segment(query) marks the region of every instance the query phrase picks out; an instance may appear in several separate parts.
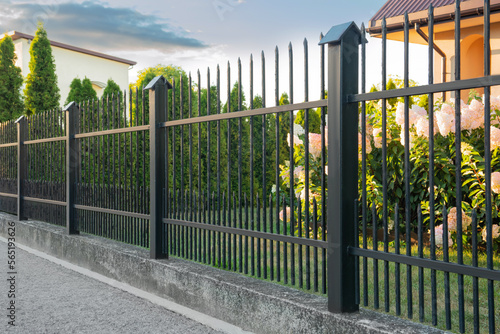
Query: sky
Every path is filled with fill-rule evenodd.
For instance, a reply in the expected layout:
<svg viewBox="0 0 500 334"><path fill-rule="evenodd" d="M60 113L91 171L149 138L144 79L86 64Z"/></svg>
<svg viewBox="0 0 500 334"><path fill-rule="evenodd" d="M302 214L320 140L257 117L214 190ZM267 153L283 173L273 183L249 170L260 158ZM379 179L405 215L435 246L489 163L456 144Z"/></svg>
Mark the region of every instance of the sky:
<svg viewBox="0 0 500 334"><path fill-rule="evenodd" d="M294 52L294 102L304 101L304 38L308 41L309 100L319 99L319 50L318 43L320 33L326 34L332 26L352 21L359 25L367 22L387 0L311 0L307 1L289 0L173 0L154 1L150 0L134 1L130 0L88 1L56 0L0 0L0 32L15 30L34 35L38 20L43 21L50 40L56 41L136 61L137 65L129 70L129 81L134 83L140 70L159 64L180 66L195 77L199 68L202 79L202 86L207 86L207 68L211 73L210 82L215 85L216 65L220 64L222 93L226 91L227 63L231 65L231 82L237 80L238 57L241 57L243 86L248 96L250 54L254 59L254 92L261 95L261 51L266 55L266 93L268 101L274 101L274 81L275 47L279 50L279 92L289 91L288 58L288 47L290 42ZM379 39L369 37L367 49L367 90L373 84L381 83L381 51ZM403 69L403 44L398 42L388 43L388 75L402 74ZM420 83L426 83L426 63L419 60L423 47L410 46L411 55L410 78Z"/></svg>

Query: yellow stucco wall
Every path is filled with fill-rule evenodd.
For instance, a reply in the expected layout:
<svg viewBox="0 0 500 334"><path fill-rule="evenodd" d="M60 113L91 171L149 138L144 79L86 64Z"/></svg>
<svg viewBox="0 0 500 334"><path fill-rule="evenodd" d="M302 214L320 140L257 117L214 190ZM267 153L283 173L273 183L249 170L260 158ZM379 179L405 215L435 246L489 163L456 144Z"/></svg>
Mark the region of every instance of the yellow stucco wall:
<svg viewBox="0 0 500 334"><path fill-rule="evenodd" d="M60 104L63 105L69 92L71 81L76 77L83 79L87 76L94 84L94 88L100 98L104 89L97 89L99 85L106 84L109 78L113 79L120 87L123 90L128 89L128 77L129 65L122 63L98 57L53 46L52 51L55 60L56 68L56 73L58 77L58 84L61 96ZM29 52L29 42L25 39L19 39L14 41L16 54L18 58L16 65L21 68L23 77L26 78L29 72L29 61L30 57Z"/></svg>
<svg viewBox="0 0 500 334"><path fill-rule="evenodd" d="M461 79L465 79L484 76L484 57L483 26L481 25L461 29ZM451 81L455 79L455 53L454 30L449 30L435 33L435 44L447 55L446 64L446 80ZM500 22L496 23L492 23L490 32L491 36L491 74L500 74ZM441 58L436 52L435 57L434 66L435 82L441 82L442 72ZM490 93L495 96L500 96L500 86L493 86ZM468 91L463 91L461 95L462 99L466 99L468 95ZM483 94L483 89L475 89L481 94ZM447 99L451 95L447 93Z"/></svg>

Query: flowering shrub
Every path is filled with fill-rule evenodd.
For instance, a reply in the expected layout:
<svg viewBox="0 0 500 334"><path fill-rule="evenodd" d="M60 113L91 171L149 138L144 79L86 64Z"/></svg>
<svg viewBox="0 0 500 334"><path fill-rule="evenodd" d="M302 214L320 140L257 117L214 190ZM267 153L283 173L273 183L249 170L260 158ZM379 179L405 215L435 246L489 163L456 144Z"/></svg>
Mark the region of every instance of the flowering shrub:
<svg viewBox="0 0 500 334"><path fill-rule="evenodd" d="M309 233L309 237L314 237L313 232L314 201L316 201L317 207L316 215L318 226L318 231L317 238L321 237L322 230L321 221L322 205L321 200L322 186L321 188L322 172L321 154L322 152L322 134L312 132L308 133L309 163L309 191L308 195L309 203L306 203L306 167L305 147L306 137L305 130L298 124L294 124L293 148L294 166L293 179L295 198L288 198L290 182L290 162L286 160L285 164L280 166L281 170L280 176L282 177L283 183L282 193L289 203L293 201L295 222L298 222L298 205L300 202L302 229L303 233ZM286 212L287 221L290 221L290 207L287 205ZM328 129L329 128L325 127L325 148L327 147ZM307 223L305 212L309 208L309 220ZM287 140L290 147L291 142L291 137L289 133ZM280 213L280 220L284 219L283 209ZM325 167L325 174L329 173L326 165ZM300 117L295 120L300 122Z"/></svg>
<svg viewBox="0 0 500 334"><path fill-rule="evenodd" d="M406 217L402 208L398 213L403 229L407 218L415 231L417 226L417 209L420 204L425 217L424 223L428 226L430 209L435 211L435 226L436 244L442 247L443 239L442 211L445 204L448 209L448 246L453 245L457 234L456 208L452 207L455 202L455 101L451 99L445 103L438 101L434 106L434 133L430 134L427 101L425 97L410 98L409 109L409 139L411 183L410 201L411 205L410 217ZM463 196L462 201L462 228L464 245L470 242L472 233L480 233L484 241L486 237L485 222L485 174L484 151L484 107L483 100L472 93L468 103L460 101L461 123L461 144L462 166L461 184ZM400 208L405 207L404 157L405 134L404 99L387 100L387 128L386 135L387 157L387 189L389 217L394 217L394 209L397 202ZM367 206L375 205L380 213L383 201L382 166L382 148L383 142L381 101L366 102L366 151L367 173L366 178ZM500 167L499 159L500 137L499 118L500 114L500 98L491 97L491 167L493 219L494 223L492 236L496 250L500 244L500 232L498 228L500 203ZM434 208L429 208L429 138L432 135L434 139ZM472 231L470 213L474 207L477 211L478 223L478 231ZM362 144L361 123L358 143L360 155ZM363 191L360 178L359 196Z"/></svg>

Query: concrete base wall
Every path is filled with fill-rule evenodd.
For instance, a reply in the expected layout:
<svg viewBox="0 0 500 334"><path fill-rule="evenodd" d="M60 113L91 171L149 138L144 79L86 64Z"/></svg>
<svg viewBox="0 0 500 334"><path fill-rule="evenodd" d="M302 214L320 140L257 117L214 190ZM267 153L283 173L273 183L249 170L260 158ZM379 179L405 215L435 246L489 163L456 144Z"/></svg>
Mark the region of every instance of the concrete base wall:
<svg viewBox="0 0 500 334"><path fill-rule="evenodd" d="M114 279L235 325L245 330L260 333L418 333L440 333L441 331L409 321L364 309L357 313L339 315L328 312L326 298L309 294L290 288L191 262L178 259L158 260L150 260L148 250L89 235L66 235L63 228L36 221L17 221L14 216L0 213L0 236L7 237L7 222L15 222L17 242Z"/></svg>

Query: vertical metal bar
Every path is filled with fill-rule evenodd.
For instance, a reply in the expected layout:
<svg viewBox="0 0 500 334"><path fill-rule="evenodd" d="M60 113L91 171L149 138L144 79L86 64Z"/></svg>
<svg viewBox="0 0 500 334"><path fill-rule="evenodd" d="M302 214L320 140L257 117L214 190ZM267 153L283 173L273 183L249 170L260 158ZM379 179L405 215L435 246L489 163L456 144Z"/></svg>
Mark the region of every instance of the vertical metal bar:
<svg viewBox="0 0 500 334"><path fill-rule="evenodd" d="M229 118L227 121L227 154L227 180L228 202L228 222L232 222L231 211L231 207L229 203L231 198L232 189L231 184L231 161L230 157L231 151L231 121ZM230 64L228 61L227 68L227 113L231 113L231 97ZM236 234L233 234L232 250L233 254L233 267L232 265L233 271L236 271L237 260L236 253ZM233 224L229 224L235 227L236 222L237 221L233 220ZM233 208L234 206L234 192L233 194ZM231 250L229 250L229 254L231 254Z"/></svg>
<svg viewBox="0 0 500 334"><path fill-rule="evenodd" d="M24 202L23 198L24 194L25 181L27 178L28 172L27 148L24 144L24 140L25 141L28 135L28 131L27 121L26 117L22 116L16 120L17 134L17 219L20 221L26 219Z"/></svg>
<svg viewBox="0 0 500 334"><path fill-rule="evenodd" d="M484 132L485 148L484 152L485 158L485 196L486 228L487 234L486 239L487 269L494 269L493 262L492 219L491 176L490 120L490 114L491 110L490 101L491 88L489 86L484 88L485 95L484 104ZM484 76L491 76L491 48L490 15L490 0L484 0ZM490 333L495 331L495 314L494 281L488 279L488 320Z"/></svg>
<svg viewBox="0 0 500 334"><path fill-rule="evenodd" d="M410 176L411 178L410 169L410 155L409 148L410 144L409 125L409 97L405 97L404 115L405 157L404 169L405 183L405 201L406 235L406 255L411 257L411 203L410 198L411 192ZM409 87L409 25L408 14L405 12L404 35L404 86L405 88ZM412 269L410 265L407 265L407 315L411 320L413 317L412 280Z"/></svg>
<svg viewBox="0 0 500 334"><path fill-rule="evenodd" d="M424 270L423 266L418 268L419 292L419 321L423 323L425 319L424 306ZM418 219L417 217L418 223L418 257L423 259L423 229L422 212L419 204L417 211Z"/></svg>
<svg viewBox="0 0 500 334"><path fill-rule="evenodd" d="M463 264L463 252L462 229L462 191L461 154L455 154L456 196L457 245L457 260L458 264ZM461 79L461 50L460 46L461 38L461 23L460 0L455 0L455 79L456 81ZM461 111L460 90L455 90L455 152L461 152ZM459 328L461 333L465 333L465 324L464 289L464 276L459 274L458 277L458 296Z"/></svg>
<svg viewBox="0 0 500 334"><path fill-rule="evenodd" d="M249 273L249 240L248 236L245 236L244 249L244 261L245 259L244 273L247 274ZM247 197L245 192L244 197L245 216L245 220L244 229L247 230L249 229L249 219L248 202Z"/></svg>
<svg viewBox="0 0 500 334"><path fill-rule="evenodd" d="M257 230L261 232L260 209L260 202L258 199L258 194L255 193L254 165L254 144L255 128L254 126L255 118L253 115L250 119L250 192L251 196L250 198L252 211L252 215L251 219L253 223L255 218L254 215L255 206L254 199L254 195L257 195ZM263 240L264 246L264 260L261 264L261 241L260 237L257 241L257 276L261 278L261 266L263 263L264 269L264 277L267 278L267 244L266 239ZM253 56L251 53L250 58L250 109L254 109L254 105L253 101L254 97L253 88Z"/></svg>
<svg viewBox="0 0 500 334"><path fill-rule="evenodd" d="M327 206L326 183L327 182L326 167L327 159L326 154L327 150L326 145L326 141L327 137L326 132L326 107L321 107L321 145L322 149L321 160L321 204L322 208L321 217L322 237L322 241L326 241L327 227ZM326 97L325 90L325 45L321 43L320 48L321 78L321 98L323 101ZM326 295L327 273L327 251L324 247L322 250L322 293ZM323 34L321 34L321 41L323 38Z"/></svg>
<svg viewBox="0 0 500 334"><path fill-rule="evenodd" d="M185 196L184 187L184 162L185 158L184 151L184 127L182 124L180 127L180 197L181 195L180 204L180 209L181 211L179 219L185 220L184 211L185 213L185 202L181 199ZM184 116L184 91L183 87L184 85L183 80L183 76L184 75L180 74L179 79L179 119L183 120ZM181 247L181 251L180 256L185 257L185 245L184 238L186 233L186 229L183 225L182 227L178 226L179 239L179 243Z"/></svg>
<svg viewBox="0 0 500 334"><path fill-rule="evenodd" d="M287 247L289 245L285 242L283 242L283 282L288 285L288 274L289 276L288 267L288 252ZM285 201L283 197L282 201L283 213L283 234L287 234L287 213ZM301 210L300 209L300 202L299 200L298 211L298 222L300 223ZM280 256L279 245L278 243L277 252L277 262L280 263ZM292 268L291 279L291 284L293 285L295 284L294 277L294 271ZM290 233L292 233L292 228L290 225ZM278 201L275 206L279 206ZM290 257L292 257L293 252L291 252ZM280 277L277 275L278 282ZM293 261L290 266L293 267ZM292 216L292 212L290 212L290 216ZM275 218L278 220L278 217Z"/></svg>
<svg viewBox="0 0 500 334"><path fill-rule="evenodd" d="M450 279L449 272L444 272L444 277L445 299L445 315L446 329L451 330L451 314L450 291ZM448 234L448 212L446 208L447 207L443 207L443 262L449 262L449 255Z"/></svg>
<svg viewBox="0 0 500 334"><path fill-rule="evenodd" d="M267 231L267 222L270 221L270 233L273 233L273 222L271 218L272 214L271 213L268 221L267 217L266 198L267 198L266 191L267 184L266 167L266 116L262 114L262 187L263 221L263 227L264 231ZM264 109L266 105L265 84L265 56L263 50L261 53L261 62L262 84L262 106ZM270 239L270 280L273 281L274 279L274 242ZM280 265L280 264L278 260L277 266L278 274ZM269 208L270 212L272 209L272 204ZM279 241L277 244L279 250ZM270 205L272 203L270 200Z"/></svg>
<svg viewBox="0 0 500 334"><path fill-rule="evenodd" d="M290 210L290 228L292 229L295 223L295 218L293 213L295 209L294 206L295 199L294 178L294 139L294 112L290 110L289 115L289 137L290 147L289 151L290 171L289 180L290 178L289 190L290 204L289 202ZM293 104L294 95L293 86L294 88L293 80L294 76L293 71L293 52L292 43L290 42L288 46L289 62L289 98L290 104Z"/></svg>
<svg viewBox="0 0 500 334"><path fill-rule="evenodd" d="M178 209L178 199L177 176L177 170L178 166L177 159L177 151L176 153L177 146L176 139L177 127L173 127L169 130L172 132L172 194L172 218L177 219ZM175 225L169 225L169 231L171 231L170 238L170 248L173 253L177 255L177 232L179 227ZM176 120L176 81L174 77L170 80L172 80L172 92L171 96L172 100L171 113L172 120ZM168 108L171 107L166 105L168 115Z"/></svg>
<svg viewBox="0 0 500 334"><path fill-rule="evenodd" d="M354 258L348 254L348 247L354 246L354 236L352 232L353 212L354 201L357 197L357 146L358 108L357 104L347 103L345 96L357 93L358 87L358 46L360 42L360 31L353 22L343 27L344 31L339 40L327 40L320 43L328 43L328 95L329 125L328 140L329 144L328 159L329 172L328 177L329 190L328 201L328 229L331 233L328 238L328 309L333 313L358 311L358 306L355 302L355 273Z"/></svg>
<svg viewBox="0 0 500 334"><path fill-rule="evenodd" d="M210 203L211 185L211 123L207 122L207 167L207 199L206 197L207 203L207 223L210 224L212 223L211 218L211 207ZM207 109L206 114L210 116L211 110L211 93L210 72L210 68L207 68ZM203 231L208 233L208 246L210 249L211 243L211 237L212 233L209 231ZM208 250L208 261L210 264L210 257L211 253L209 248Z"/></svg>
<svg viewBox="0 0 500 334"><path fill-rule="evenodd" d="M374 308L377 309L379 308L379 285L378 264L378 260L373 258L373 282ZM373 201L372 210L372 240L373 244L372 246L374 251L378 251L377 229L378 221L378 217L376 209L376 205Z"/></svg>
<svg viewBox="0 0 500 334"><path fill-rule="evenodd" d="M221 125L220 120L217 123L217 224L221 226ZM221 106L220 99L220 69L218 64L217 66L217 100L216 98L217 106L217 114L220 114L221 110L220 107ZM222 242L221 238L222 236L220 232L217 233L218 251L218 258L219 268L221 265L221 250Z"/></svg>
<svg viewBox="0 0 500 334"><path fill-rule="evenodd" d="M238 196L239 214L240 228L242 227L243 221L243 212L242 203L243 199L242 190L242 131L242 119L241 116L238 120ZM242 86L241 74L242 76L241 67L241 61L238 57L238 111L242 110ZM241 254L242 238L240 234L240 261L243 261ZM245 273L249 272L247 266L248 261L248 257L246 257L245 262L246 266L245 269ZM248 238L245 238L245 250L248 245ZM241 273L241 266L240 271Z"/></svg>
<svg viewBox="0 0 500 334"><path fill-rule="evenodd" d="M279 143L279 135L280 131L279 128L280 120L279 122L280 113L276 113L275 116L275 183L277 188L276 193L276 206L275 210L276 218L279 225L279 220L278 220L280 208L279 207L280 199L279 190L280 186L279 167L280 150ZM279 50L277 46L275 48L275 105L278 106L279 104ZM283 271L285 282L287 284L287 277L288 273L287 266L287 243L283 243L283 253L284 267ZM293 263L292 259L291 272L291 276L292 284L295 284L295 277ZM283 225L284 234L286 234L287 222L288 221L284 220ZM294 254L293 244L291 244L291 257L293 260ZM280 261L280 255L278 250L277 258L278 264ZM277 276L278 282L280 278L279 268L278 271ZM283 205L283 210L286 210L286 204ZM279 250L279 243L277 247ZM290 230L292 227L290 224Z"/></svg>
<svg viewBox="0 0 500 334"><path fill-rule="evenodd" d="M362 160L362 167L361 184L362 194L361 205L362 215L361 217L362 221L361 223L364 229L366 226L367 212L366 203L367 199L366 182L367 182L366 177L367 173L366 166L366 112L366 103L364 100L361 105L361 138L362 150L361 154ZM366 93L366 31L363 23L361 26L361 92ZM359 257L355 259L357 267L356 272L356 276L358 280L358 284L356 284L358 298L360 293L359 278ZM356 216L356 221L355 242L359 244L359 231L358 226L359 222L358 216ZM363 261L363 269L366 276L366 259L364 256ZM324 141L324 132L322 128L322 141ZM356 304L360 304L360 300L358 299ZM358 210L355 214L359 215ZM365 247L365 240L363 240L364 245ZM363 294L367 294L365 290ZM364 284L367 284L366 280Z"/></svg>
<svg viewBox="0 0 500 334"><path fill-rule="evenodd" d="M66 232L69 234L79 234L76 216L76 211L74 207L75 203L76 189L75 189L78 170L80 166L80 147L78 142L73 136L78 133L79 127L79 109L73 101L65 110L66 116Z"/></svg>
<svg viewBox="0 0 500 334"><path fill-rule="evenodd" d="M314 291L317 292L319 291L318 276L318 247L313 248L314 252L314 256L313 273L314 277L313 279ZM318 237L318 227L317 206L317 202L315 197L313 200L313 237L316 241ZM357 298L357 302L359 305L359 290L358 293ZM355 229L358 229L357 223L356 225ZM357 269L358 274L359 273L359 269Z"/></svg>
<svg viewBox="0 0 500 334"><path fill-rule="evenodd" d="M395 295L396 299L395 303L396 309L396 315L401 315L401 294L400 271L400 264L395 262ZM395 243L395 253L400 255L400 243L399 210L399 206L396 202L394 213Z"/></svg>
<svg viewBox="0 0 500 334"><path fill-rule="evenodd" d="M201 121L198 125L198 152L197 156L198 164L198 185L197 189L198 193L198 216L197 218L198 222L201 222L201 212L202 204L201 200L202 192L202 187L201 183L202 175L201 171L202 167L201 160ZM199 69L197 72L198 92L198 99L197 104L198 116L201 116L201 77ZM201 231L199 230L197 231L199 239L198 250L199 252L201 249ZM201 257L201 252L200 255L197 259L199 262Z"/></svg>
<svg viewBox="0 0 500 334"><path fill-rule="evenodd" d="M305 110L305 120L304 124L305 130L305 139L304 143L305 149L305 194L304 198L305 222L304 227L305 231L301 231L303 226L299 223L299 236L302 237L304 232L308 235L309 220L310 218L309 207L310 173L309 172L310 168L309 131L309 108ZM307 39L304 39L303 46L304 44L304 99L306 103L309 99L309 89L308 85L309 81L308 70L308 46ZM299 285L302 289L303 283L303 274L302 245L299 245ZM306 272L309 272L309 255L306 258Z"/></svg>
<svg viewBox="0 0 500 334"><path fill-rule="evenodd" d="M238 262L241 263L241 257L238 260L237 255L237 243L236 234L234 234L233 237L233 271L237 271L237 267L241 268L241 264L238 266ZM232 200L233 206L233 210L232 208L233 214L232 219L233 223L233 227L237 227L237 217L236 200L236 196L234 191L233 193Z"/></svg>
<svg viewBox="0 0 500 334"><path fill-rule="evenodd" d="M150 189L150 198L151 202L150 207L150 257L154 259L164 258L169 255L162 252L162 208L161 194L165 183L164 179L165 161L161 156L165 149L164 142L161 138L161 131L156 127L157 123L164 121L165 116L164 111L167 107L165 104L168 88L173 88L167 80L161 76L154 79L143 89L150 90L149 94L150 116L149 114L150 130L150 178L151 182Z"/></svg>
<svg viewBox="0 0 500 334"><path fill-rule="evenodd" d="M194 218L193 215L194 211L193 209L194 205L193 194L193 138L193 132L192 123L189 126L189 205L190 211L188 219L192 222ZM188 95L189 103L189 118L193 118L192 101L192 92L193 94L191 71L189 74L189 97ZM193 260L193 236L194 230L192 227L190 230L190 244L191 246L190 259Z"/></svg>
<svg viewBox="0 0 500 334"><path fill-rule="evenodd" d="M384 238L383 236L384 246L384 252L388 252L387 238L388 212L388 189L387 160L387 114L386 99L382 99L382 133L381 131L382 139L382 176L383 198L382 218ZM388 276L389 274L388 261L384 261L384 297L385 311L389 312L389 281ZM386 64L387 60L386 51L386 41L384 41L382 52L382 91L385 91L387 86L387 75L386 71L387 67ZM384 26L383 38L386 37L386 27Z"/></svg>
<svg viewBox="0 0 500 334"><path fill-rule="evenodd" d="M436 260L435 227L435 221L434 176L434 111L434 94L428 94L429 133L429 204L430 210L429 217L430 239L430 256L431 260ZM434 83L434 48L434 8L431 3L429 7L428 22L428 67L428 84L430 85ZM437 293L436 270L431 270L431 290L432 324L437 327Z"/></svg>
<svg viewBox="0 0 500 334"><path fill-rule="evenodd" d="M479 293L478 278L473 276L473 317L474 333L477 334L479 333ZM477 237L477 217L476 210L473 210L472 215L472 225L471 223L472 231L472 266L477 267L478 265L478 260Z"/></svg>
<svg viewBox="0 0 500 334"><path fill-rule="evenodd" d="M290 169L290 186L289 184L290 191L289 195L290 199L289 208L290 206L290 214L289 223L290 233L292 236L295 224L295 214L294 216L295 209L294 205L296 194L295 196L294 181L295 177L294 176L294 125L294 112L290 110L289 115L289 123L290 149L289 153ZM293 50L291 41L288 46L289 62L289 99L291 104L293 104L293 99L294 95L293 88ZM292 261L291 267L294 268L294 250L292 245L291 255ZM287 262L286 249L287 245L284 243L285 255L285 269L286 267L286 260ZM285 278L287 278L288 273L285 271ZM284 234L286 234L286 230L285 228ZM300 216L300 210L299 213Z"/></svg>

